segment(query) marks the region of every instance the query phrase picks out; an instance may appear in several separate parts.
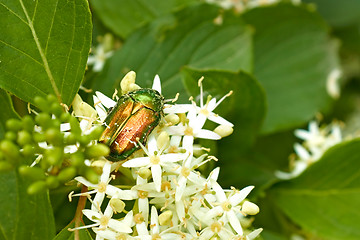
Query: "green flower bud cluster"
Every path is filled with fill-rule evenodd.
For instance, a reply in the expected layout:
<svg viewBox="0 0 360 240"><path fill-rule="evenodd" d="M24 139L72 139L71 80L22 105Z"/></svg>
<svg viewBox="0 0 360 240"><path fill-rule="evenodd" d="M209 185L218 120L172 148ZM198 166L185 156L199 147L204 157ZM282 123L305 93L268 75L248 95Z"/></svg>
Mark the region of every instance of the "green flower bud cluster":
<svg viewBox="0 0 360 240"><path fill-rule="evenodd" d="M91 167L85 164L85 160L96 160L109 154L109 150L108 146L97 142L103 131L102 126L93 127L91 131L84 133L81 129L78 119L65 110L57 101L56 96L49 95L45 98L39 97L35 97L34 101L41 111L34 117L27 115L20 119L9 119L6 123L7 132L5 134L4 139L0 141L0 171L6 171L14 169L18 170L19 174L28 179L30 184L27 190L29 194L34 194L43 190L56 188L69 181L78 175L84 176L90 181L97 182L99 177L97 172ZM62 131L60 126L66 126L70 130Z"/></svg>

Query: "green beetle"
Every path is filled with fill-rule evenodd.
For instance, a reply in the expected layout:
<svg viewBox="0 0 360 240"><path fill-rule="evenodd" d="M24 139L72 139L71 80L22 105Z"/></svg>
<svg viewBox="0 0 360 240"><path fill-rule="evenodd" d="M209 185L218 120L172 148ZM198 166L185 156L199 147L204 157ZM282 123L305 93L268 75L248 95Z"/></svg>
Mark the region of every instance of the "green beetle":
<svg viewBox="0 0 360 240"><path fill-rule="evenodd" d="M105 120L106 128L100 137L99 141L110 146L110 158L116 161L123 160L129 157L134 152L140 148L139 144L136 143L139 142L145 145L148 136L159 123L163 114L164 100L163 96L157 91L153 89L137 89L121 96L117 103L109 113Z"/></svg>

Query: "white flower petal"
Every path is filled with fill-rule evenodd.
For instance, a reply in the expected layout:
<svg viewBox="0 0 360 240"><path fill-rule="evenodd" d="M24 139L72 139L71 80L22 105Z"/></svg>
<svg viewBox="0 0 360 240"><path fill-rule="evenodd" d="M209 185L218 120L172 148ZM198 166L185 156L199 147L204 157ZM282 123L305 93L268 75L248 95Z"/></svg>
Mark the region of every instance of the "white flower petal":
<svg viewBox="0 0 360 240"><path fill-rule="evenodd" d="M92 210L87 209L83 209L82 211L85 216L90 220L94 222L99 222L99 220L102 216L99 212Z"/></svg>
<svg viewBox="0 0 360 240"><path fill-rule="evenodd" d="M257 228L259 229L256 229L250 233L246 236L246 240L252 240L256 238L262 231L263 229L261 228Z"/></svg>
<svg viewBox="0 0 360 240"><path fill-rule="evenodd" d="M103 171L100 178L100 181L104 183L107 183L108 179L109 180L111 168L111 163L107 161L106 161L103 167Z"/></svg>
<svg viewBox="0 0 360 240"><path fill-rule="evenodd" d="M211 181L213 190L215 191L217 199L220 201L218 202L225 202L227 200L224 190L222 188L216 181L212 180Z"/></svg>
<svg viewBox="0 0 360 240"><path fill-rule="evenodd" d="M161 188L162 172L160 165L156 164L157 165L153 165L152 164L151 169L153 180L155 184L156 191L160 192Z"/></svg>
<svg viewBox="0 0 360 240"><path fill-rule="evenodd" d="M221 139L221 136L212 131L204 129L201 129L196 133L195 137L199 138L208 139L216 140Z"/></svg>
<svg viewBox="0 0 360 240"><path fill-rule="evenodd" d="M166 130L169 135L176 135L180 136L184 135L184 133L186 129L186 127L184 126L171 126L166 129Z"/></svg>
<svg viewBox="0 0 360 240"><path fill-rule="evenodd" d="M222 117L218 115L212 114L208 116L208 118L209 120L219 124L221 125L225 125L233 127L234 126L233 124Z"/></svg>
<svg viewBox="0 0 360 240"><path fill-rule="evenodd" d="M153 234L158 234L159 232L159 228L158 215L157 210L155 206L152 206L151 211L151 227L152 225L151 232Z"/></svg>
<svg viewBox="0 0 360 240"><path fill-rule="evenodd" d="M129 160L122 164L122 167L142 167L146 166L150 164L150 160L149 157L140 157L138 158L134 158L130 160Z"/></svg>
<svg viewBox="0 0 360 240"><path fill-rule="evenodd" d="M229 210L231 211L227 211L226 214L231 226L232 226L235 231L240 235L244 234L243 233L243 231L238 218L237 218L235 213L233 212L235 211Z"/></svg>
<svg viewBox="0 0 360 240"><path fill-rule="evenodd" d="M139 212L141 212L146 222L148 221L149 213L149 203L148 198L139 198L138 201Z"/></svg>
<svg viewBox="0 0 360 240"><path fill-rule="evenodd" d="M70 130L70 123L64 123L60 124L60 131L64 132Z"/></svg>
<svg viewBox="0 0 360 240"><path fill-rule="evenodd" d="M194 109L194 106L191 104L177 104L173 105L166 105L164 108L164 112L165 114L176 113L185 113L191 110L192 109Z"/></svg>
<svg viewBox="0 0 360 240"><path fill-rule="evenodd" d="M187 179L183 176L181 176L178 182L178 187L176 188L175 197L175 201L180 201L181 198L184 192L184 190L186 186Z"/></svg>
<svg viewBox="0 0 360 240"><path fill-rule="evenodd" d="M144 223L146 222L143 222L139 224L136 224L136 229L138 233L138 235L142 237L140 238L143 239L143 236L141 236L142 235L147 236L145 235L149 235L146 224Z"/></svg>
<svg viewBox="0 0 360 240"><path fill-rule="evenodd" d="M112 219L110 219L108 223L108 226L113 229L119 232L127 233L131 233L132 231L132 230L129 226L118 220Z"/></svg>
<svg viewBox="0 0 360 240"><path fill-rule="evenodd" d="M101 206L105 196L105 193L97 192L94 199L93 200L94 204L91 205L91 210L95 211L99 209L100 209Z"/></svg>
<svg viewBox="0 0 360 240"><path fill-rule="evenodd" d="M107 111L106 111L101 103L101 101L95 96L93 96L94 105L95 109L98 114L99 117L102 123L106 118L107 114Z"/></svg>
<svg viewBox="0 0 360 240"><path fill-rule="evenodd" d="M159 156L160 158L160 162L164 163L173 162L178 162L178 161L186 159L186 158L188 155L189 154L179 153L167 153L169 154L164 154Z"/></svg>
<svg viewBox="0 0 360 240"><path fill-rule="evenodd" d="M148 145L148 151L150 155L154 155L154 153L158 151L157 145L157 141L155 137L155 134L151 134L149 137L147 145Z"/></svg>
<svg viewBox="0 0 360 240"><path fill-rule="evenodd" d="M110 108L115 106L116 104L116 102L102 93L98 91L95 92L95 93L97 97L106 108Z"/></svg>
<svg viewBox="0 0 360 240"><path fill-rule="evenodd" d="M96 188L97 186L97 184L94 184L86 180L85 178L81 177L75 177L75 180L88 187Z"/></svg>
<svg viewBox="0 0 360 240"><path fill-rule="evenodd" d="M255 187L253 186L249 186L244 188L239 192L235 193L234 195L229 198L229 200L232 206L236 206L245 199L252 190Z"/></svg>
<svg viewBox="0 0 360 240"><path fill-rule="evenodd" d="M153 82L152 89L157 90L161 95L161 83L160 79L158 75L157 74L154 78Z"/></svg>

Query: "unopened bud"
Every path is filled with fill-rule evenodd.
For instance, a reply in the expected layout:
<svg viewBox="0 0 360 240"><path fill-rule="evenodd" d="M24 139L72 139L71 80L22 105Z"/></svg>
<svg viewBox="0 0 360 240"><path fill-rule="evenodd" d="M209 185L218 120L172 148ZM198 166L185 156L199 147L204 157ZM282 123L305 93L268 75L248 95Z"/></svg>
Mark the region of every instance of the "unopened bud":
<svg viewBox="0 0 360 240"><path fill-rule="evenodd" d="M172 211L168 210L160 214L158 218L159 222L160 225L162 226L166 225L170 225L172 217L173 217L173 215Z"/></svg>
<svg viewBox="0 0 360 240"><path fill-rule="evenodd" d="M77 94L74 99L73 104L73 108L75 115L79 117L83 117L87 119L95 119L97 114L96 110L90 105L82 100L80 96L80 95Z"/></svg>
<svg viewBox="0 0 360 240"><path fill-rule="evenodd" d="M13 169L13 165L10 163L6 161L0 161L0 173L7 172Z"/></svg>
<svg viewBox="0 0 360 240"><path fill-rule="evenodd" d="M233 132L233 128L231 126L227 125L220 125L214 129L214 132L221 136L221 137L225 137L231 135Z"/></svg>
<svg viewBox="0 0 360 240"><path fill-rule="evenodd" d="M85 172L85 178L90 181L90 182L95 184L97 183L99 179L99 175L95 172L95 170L89 167L88 167Z"/></svg>
<svg viewBox="0 0 360 240"><path fill-rule="evenodd" d="M70 116L69 123L70 123L71 131L72 132L77 135L80 135L81 134L81 130L79 122L74 116Z"/></svg>
<svg viewBox="0 0 360 240"><path fill-rule="evenodd" d="M21 121L17 119L10 119L6 121L6 128L11 131L16 131L14 132L21 130L23 126L22 125Z"/></svg>
<svg viewBox="0 0 360 240"><path fill-rule="evenodd" d="M76 174L76 168L74 167L68 167L62 170L61 171L58 175L58 178L60 182L66 182L74 178Z"/></svg>
<svg viewBox="0 0 360 240"><path fill-rule="evenodd" d="M17 141L20 146L24 146L26 144L31 143L32 139L32 137L29 132L22 130L23 131L19 131L18 134Z"/></svg>
<svg viewBox="0 0 360 240"><path fill-rule="evenodd" d="M165 116L165 118L166 122L172 124L170 125L175 125L179 123L180 121L180 119L178 115L176 114L172 114L174 113L170 114L169 114Z"/></svg>
<svg viewBox="0 0 360 240"><path fill-rule="evenodd" d="M32 194L36 194L42 192L44 192L47 188L47 186L45 181L39 181L32 183L27 189L27 193L31 195Z"/></svg>
<svg viewBox="0 0 360 240"><path fill-rule="evenodd" d="M157 146L159 150L163 150L169 147L170 143L170 139L169 135L166 131L162 131L158 137L157 140Z"/></svg>
<svg viewBox="0 0 360 240"><path fill-rule="evenodd" d="M148 179L151 175L151 170L148 168L142 167L144 168L140 168L138 172L138 174L141 178L146 179Z"/></svg>
<svg viewBox="0 0 360 240"><path fill-rule="evenodd" d="M86 157L90 159L97 158L104 156L107 156L110 152L110 150L108 146L104 144L99 144L101 143L94 145L92 145L86 148L85 153Z"/></svg>
<svg viewBox="0 0 360 240"><path fill-rule="evenodd" d="M47 187L53 189L58 187L60 183L59 182L58 178L54 176L51 175L46 178L46 183Z"/></svg>
<svg viewBox="0 0 360 240"><path fill-rule="evenodd" d="M34 129L34 125L35 125L34 121L30 115L27 115L23 117L22 121L24 130L29 131L27 132L32 132Z"/></svg>
<svg viewBox="0 0 360 240"><path fill-rule="evenodd" d="M35 149L33 145L27 144L24 146L23 147L22 154L27 157L31 156L35 153Z"/></svg>
<svg viewBox="0 0 360 240"><path fill-rule="evenodd" d="M43 180L45 179L45 175L44 170L38 167L35 167L25 166L24 165L19 167L19 171L20 175L21 175L32 180Z"/></svg>
<svg viewBox="0 0 360 240"><path fill-rule="evenodd" d="M40 113L35 117L35 121L44 129L46 129L50 127L51 125L51 117L49 116L50 115L44 112L42 112Z"/></svg>
<svg viewBox="0 0 360 240"><path fill-rule="evenodd" d="M79 151L76 152L71 154L70 157L70 161L73 166L79 167L83 165L84 163L85 158L84 157L83 153Z"/></svg>
<svg viewBox="0 0 360 240"><path fill-rule="evenodd" d="M17 134L16 133L12 131L8 131L7 133L6 131L4 138L11 141L16 141L17 137Z"/></svg>
<svg viewBox="0 0 360 240"><path fill-rule="evenodd" d="M4 156L10 158L8 159L16 160L16 162L19 157L19 149L17 145L16 145L12 142L8 140L2 140L0 144L0 149L4 154Z"/></svg>
<svg viewBox="0 0 360 240"><path fill-rule="evenodd" d="M35 105L43 111L45 112L49 111L49 106L50 106L48 102L45 98L38 96L37 95L34 99L34 101Z"/></svg>
<svg viewBox="0 0 360 240"><path fill-rule="evenodd" d="M110 205L113 210L114 213L117 214L115 213L120 213L124 210L125 206L125 204L121 199L115 198L111 198L110 201Z"/></svg>
<svg viewBox="0 0 360 240"><path fill-rule="evenodd" d="M246 214L249 215L254 215L258 214L260 210L259 211L259 207L254 203L247 201L246 201L242 204L242 208L241 211Z"/></svg>
<svg viewBox="0 0 360 240"><path fill-rule="evenodd" d="M63 154L63 149L58 147L55 147L51 149L48 149L45 151L44 158L49 165L56 165L60 162L62 158L64 153Z"/></svg>
<svg viewBox="0 0 360 240"><path fill-rule="evenodd" d="M102 134L104 130L104 128L100 126L98 126L94 128L89 134L89 138L92 140L98 140Z"/></svg>
<svg viewBox="0 0 360 240"><path fill-rule="evenodd" d="M130 85L135 84L136 74L134 71L130 71L124 76L120 83L120 87L122 91L123 94L129 92L132 86Z"/></svg>
<svg viewBox="0 0 360 240"><path fill-rule="evenodd" d="M58 146L62 144L63 142L63 136L59 129L54 128L50 128L45 131L45 137L46 141L50 143L51 144Z"/></svg>

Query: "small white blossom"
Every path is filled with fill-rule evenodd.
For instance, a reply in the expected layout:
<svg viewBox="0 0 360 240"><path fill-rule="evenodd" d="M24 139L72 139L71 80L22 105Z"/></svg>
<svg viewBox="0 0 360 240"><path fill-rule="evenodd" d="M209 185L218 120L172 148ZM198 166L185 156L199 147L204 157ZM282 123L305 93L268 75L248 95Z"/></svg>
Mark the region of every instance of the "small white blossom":
<svg viewBox="0 0 360 240"><path fill-rule="evenodd" d="M113 55L113 51L107 51L106 53L104 45L100 43L96 48L93 48L93 50L94 54L89 56L87 62L88 65L93 65L93 70L94 72L98 72L102 71L103 68L107 59L111 57Z"/></svg>
<svg viewBox="0 0 360 240"><path fill-rule="evenodd" d="M297 156L298 157L295 161L291 172L287 173L288 172L276 171L275 174L279 179L290 179L299 176L302 172L306 170L308 166L319 160L328 149L342 141L342 136L340 126L335 122L323 128L319 128L318 123L312 120L309 124L308 130L299 129L294 132L296 136L304 141L302 145L298 143L294 143L294 149Z"/></svg>

